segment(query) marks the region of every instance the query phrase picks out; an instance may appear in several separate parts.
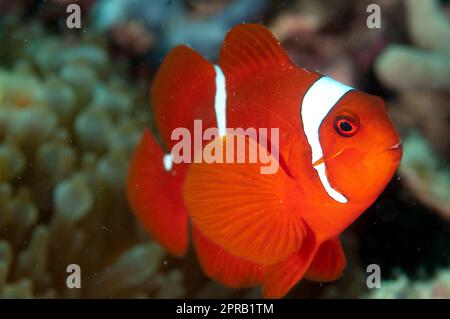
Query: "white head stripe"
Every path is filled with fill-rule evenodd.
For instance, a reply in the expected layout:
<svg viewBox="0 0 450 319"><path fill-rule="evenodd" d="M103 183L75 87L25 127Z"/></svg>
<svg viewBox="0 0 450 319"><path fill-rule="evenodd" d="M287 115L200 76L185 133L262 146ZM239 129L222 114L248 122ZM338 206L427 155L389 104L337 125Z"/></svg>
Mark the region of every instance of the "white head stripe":
<svg viewBox="0 0 450 319"><path fill-rule="evenodd" d="M163 164L166 171L170 171L172 167L173 164L172 157L171 153L170 153L163 155Z"/></svg>
<svg viewBox="0 0 450 319"><path fill-rule="evenodd" d="M347 199L340 193L333 188L332 187L329 182L326 174L326 170L325 163L320 163L314 167L318 173L320 180L326 191L329 195L331 197L337 201L341 203L346 203Z"/></svg>
<svg viewBox="0 0 450 319"><path fill-rule="evenodd" d="M215 78L215 83L216 87L215 98L214 104L217 124L219 136L226 136L226 88L225 77L221 69L218 65L214 65L215 73L216 73Z"/></svg>
<svg viewBox="0 0 450 319"><path fill-rule="evenodd" d="M334 106L342 97L346 93L353 88L347 86L328 77L322 77L313 84L306 93L303 99L301 110L301 117L305 134L308 142L311 148L312 156L312 164L323 157L322 149L319 138L319 132L320 126L323 120ZM314 166L317 171L322 184L329 195L331 197L337 201L343 203L347 202L347 199L341 194L331 187L327 177L325 163Z"/></svg>

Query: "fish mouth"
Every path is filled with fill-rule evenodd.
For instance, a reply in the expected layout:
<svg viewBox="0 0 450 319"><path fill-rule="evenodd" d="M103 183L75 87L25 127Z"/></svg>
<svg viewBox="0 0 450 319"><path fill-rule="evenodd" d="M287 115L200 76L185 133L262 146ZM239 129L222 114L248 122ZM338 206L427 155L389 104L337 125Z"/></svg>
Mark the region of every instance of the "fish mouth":
<svg viewBox="0 0 450 319"><path fill-rule="evenodd" d="M385 153L389 153L394 157L394 161L398 163L400 162L403 152L401 141L399 141L399 142L387 148L384 152Z"/></svg>
<svg viewBox="0 0 450 319"><path fill-rule="evenodd" d="M384 147L379 151L374 154L367 156L364 162L366 165L370 165L377 161L381 158L386 158L386 156L390 158L394 162L398 163L400 161L402 154L402 145L401 141L399 141L387 147Z"/></svg>
<svg viewBox="0 0 450 319"><path fill-rule="evenodd" d="M402 148L402 145L400 140L399 142L391 146L386 149L387 151L392 150L398 150Z"/></svg>
<svg viewBox="0 0 450 319"><path fill-rule="evenodd" d="M366 157L364 161L365 165L369 165L376 161L383 155L387 155L387 153L391 153L394 157L394 161L397 162L400 160L402 153L402 145L401 140L387 147L384 147L379 151L374 154L373 153ZM347 149L343 149L331 155L321 157L319 160L315 161L312 165L314 167L320 164L325 163L330 160L337 157Z"/></svg>

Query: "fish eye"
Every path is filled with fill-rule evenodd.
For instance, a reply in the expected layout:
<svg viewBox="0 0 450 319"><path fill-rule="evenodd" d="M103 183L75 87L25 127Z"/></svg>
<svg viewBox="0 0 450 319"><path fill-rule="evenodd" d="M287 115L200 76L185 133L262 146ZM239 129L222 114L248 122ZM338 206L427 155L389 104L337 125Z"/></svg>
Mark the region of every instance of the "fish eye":
<svg viewBox="0 0 450 319"><path fill-rule="evenodd" d="M357 132L359 128L359 124L358 120L354 117L349 115L341 115L336 118L334 122L334 127L337 133L342 136L345 137L350 137L357 133Z"/></svg>

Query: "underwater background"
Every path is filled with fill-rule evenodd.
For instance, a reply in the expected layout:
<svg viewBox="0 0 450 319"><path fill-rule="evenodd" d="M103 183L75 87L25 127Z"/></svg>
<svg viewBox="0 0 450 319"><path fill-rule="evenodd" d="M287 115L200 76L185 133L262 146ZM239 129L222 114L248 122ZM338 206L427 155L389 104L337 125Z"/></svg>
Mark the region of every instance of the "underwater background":
<svg viewBox="0 0 450 319"><path fill-rule="evenodd" d="M0 0L0 298L260 298L258 289L228 289L206 278L199 267L193 249L182 259L170 257L143 229L129 209L125 194L125 181L130 158L144 128L154 123L148 101L150 83L165 54L175 45L186 43L214 62L227 29L240 22L259 22L270 28L295 64L326 74L346 84L382 97L387 101L390 113L402 137L404 153L398 172L380 197L341 237L349 264L337 282L323 284L301 281L286 298L450 298L450 1L394 0L292 0L288 1L264 0L71 0ZM76 263L81 267L82 288L68 289L66 267ZM381 289L368 289L366 267L371 264L381 265ZM68 28L66 7L73 2L81 7L81 28ZM381 10L381 29L366 26L368 4L377 3Z"/></svg>

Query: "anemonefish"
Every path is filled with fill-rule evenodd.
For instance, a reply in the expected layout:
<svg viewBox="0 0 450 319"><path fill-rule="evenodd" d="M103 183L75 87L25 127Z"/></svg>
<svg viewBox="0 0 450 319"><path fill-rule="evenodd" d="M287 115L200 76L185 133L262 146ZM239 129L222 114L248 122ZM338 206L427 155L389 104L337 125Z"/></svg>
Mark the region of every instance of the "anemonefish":
<svg viewBox="0 0 450 319"><path fill-rule="evenodd" d="M175 47L164 60L155 77L151 93L151 102L162 143L162 147L149 130L145 130L133 156L128 176L127 195L133 212L152 236L174 256L183 256L188 249L190 227L199 262L205 274L226 286L236 288L262 285L262 295L267 298L281 298L302 278L323 282L336 280L342 273L347 262L338 236L375 201L392 177L400 161L402 152L400 138L389 117L383 100L340 83L327 76L295 66L269 30L259 24L242 24L231 29L225 37L217 64L210 63L186 45ZM201 120L204 128L218 128L218 135L200 144L200 151L215 144L220 148L236 136L229 136L224 128L279 128L278 156L271 159L278 162L279 168L274 174L261 174L261 163L196 162L190 163L175 163L169 155L176 142L171 133L179 127L194 131L194 120ZM246 136L241 137L245 147L260 143Z"/></svg>

